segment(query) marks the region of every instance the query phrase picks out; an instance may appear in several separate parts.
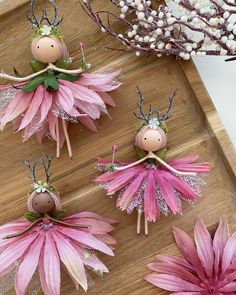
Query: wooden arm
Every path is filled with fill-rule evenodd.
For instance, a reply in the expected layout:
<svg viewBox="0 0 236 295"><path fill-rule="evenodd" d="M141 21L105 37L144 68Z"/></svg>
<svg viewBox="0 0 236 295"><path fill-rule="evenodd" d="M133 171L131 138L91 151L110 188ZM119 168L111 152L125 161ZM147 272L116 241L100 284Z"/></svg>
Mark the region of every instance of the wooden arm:
<svg viewBox="0 0 236 295"><path fill-rule="evenodd" d="M7 74L3 73L0 73L0 78L7 79L12 81L21 82L25 82L30 80L46 72L47 72L48 68L46 68L38 72L28 76L24 77L19 77L11 76Z"/></svg>
<svg viewBox="0 0 236 295"><path fill-rule="evenodd" d="M135 166L143 162L150 157L148 156L145 157L135 162L125 166L121 167L115 167L114 170L117 171L122 171Z"/></svg>
<svg viewBox="0 0 236 295"><path fill-rule="evenodd" d="M56 223L66 226L71 227L84 228L91 229L91 226L89 225L76 224L72 224L62 221L55 219L48 215L46 215L47 218Z"/></svg>
<svg viewBox="0 0 236 295"><path fill-rule="evenodd" d="M152 153L150 153L148 157L150 158L154 158L155 159L168 169L172 172L178 174L178 175L189 176L196 176L197 174L198 173L190 172L182 172L175 169L169 165L164 161L154 154Z"/></svg>
<svg viewBox="0 0 236 295"><path fill-rule="evenodd" d="M25 233L31 229L31 228L42 220L44 219L42 218L39 219L33 222L27 227L21 231L17 233L9 235L6 236L2 238L4 240L12 238L17 237Z"/></svg>
<svg viewBox="0 0 236 295"><path fill-rule="evenodd" d="M55 71L67 74L79 74L85 71L81 68L76 70L68 70L56 67L56 66L50 63L48 67L48 69L55 70ZM88 68L89 70L91 66L90 64L87 64Z"/></svg>

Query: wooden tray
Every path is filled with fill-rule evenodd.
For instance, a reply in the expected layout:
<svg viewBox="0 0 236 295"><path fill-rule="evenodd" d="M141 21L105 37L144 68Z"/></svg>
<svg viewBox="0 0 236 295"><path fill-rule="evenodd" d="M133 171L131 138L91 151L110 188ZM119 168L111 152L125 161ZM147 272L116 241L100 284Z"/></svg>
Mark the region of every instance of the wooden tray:
<svg viewBox="0 0 236 295"><path fill-rule="evenodd" d="M122 69L123 86L112 94L117 103L117 108L109 110L112 120L106 117L100 119L99 124L100 128L99 133L94 134L78 125L71 126L70 131L74 153L73 161L68 159L66 148L63 149L61 159L54 162L53 169L53 181L61 194L64 207L70 212L85 210L91 210L108 217L116 218L119 222L113 234L117 242L116 257L102 257L111 272L103 277L94 277L95 285L89 289L88 294L119 295L165 294L166 293L145 282L142 277L149 272L144 266L159 253L178 253L170 230L173 225L192 233L195 216L202 216L206 224L213 230L222 214L227 215L232 230L236 230L236 187L235 183L236 167L235 152L216 111L192 62L178 62L173 58L137 57L133 54L105 50L103 46L111 44L112 39L101 33L87 16L82 11L78 0L65 1L57 0L60 11L66 17L60 29L65 35L77 66L80 57L79 50L79 41L85 42L87 59L93 66L93 70ZM175 89L179 87L179 95L175 105L175 117L168 124L170 130L169 147L169 159L196 153L199 153L202 161L211 161L211 172L208 178L208 183L204 190L204 196L192 207L185 208L184 216L164 217L158 222L150 226L150 234L147 239L144 235L136 236L136 213L129 216L116 209L114 201L106 197L104 192L93 181L97 174L95 167L95 157L100 156L111 159L111 147L114 143L120 148L116 158L123 160L136 160L133 144L137 119L131 114L136 108L137 97L135 93L136 84L140 86L146 97L146 103L159 104L165 108L167 96ZM21 162L31 154L37 158L43 152L54 155L55 143L46 140L43 146L38 145L34 138L22 146L21 134L14 134L10 125L0 136L0 210L1 224L19 217L26 211L26 195L30 186L26 169ZM23 74L29 73L28 61L31 29L25 18L27 0L2 0L0 4L0 28L0 68L11 73L13 64ZM77 294L70 279L63 278L61 294ZM41 1L43 6L46 1ZM10 294L15 294L13 290Z"/></svg>

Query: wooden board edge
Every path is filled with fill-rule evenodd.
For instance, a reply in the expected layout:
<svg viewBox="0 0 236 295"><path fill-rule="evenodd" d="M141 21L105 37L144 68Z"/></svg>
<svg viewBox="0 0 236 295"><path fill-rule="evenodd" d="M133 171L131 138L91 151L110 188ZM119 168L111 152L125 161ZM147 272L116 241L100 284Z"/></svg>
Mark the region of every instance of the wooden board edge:
<svg viewBox="0 0 236 295"><path fill-rule="evenodd" d="M219 149L220 154L224 156L225 162L231 173L234 178L236 178L236 160L235 149L231 140L217 111L212 100L209 95L207 90L200 76L196 67L192 61L184 62L186 61L179 61L180 67L181 67L186 78L190 86L205 117L208 125L209 131L215 138Z"/></svg>

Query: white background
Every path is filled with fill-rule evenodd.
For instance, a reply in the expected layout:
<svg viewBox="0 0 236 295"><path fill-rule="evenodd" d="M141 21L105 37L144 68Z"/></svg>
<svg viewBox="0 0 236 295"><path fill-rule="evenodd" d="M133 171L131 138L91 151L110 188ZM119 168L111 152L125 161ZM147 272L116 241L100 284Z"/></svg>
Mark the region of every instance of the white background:
<svg viewBox="0 0 236 295"><path fill-rule="evenodd" d="M229 62L225 62L225 57L196 57L193 59L196 66L207 89L210 96L213 101L218 112L233 143L236 148L236 61Z"/></svg>

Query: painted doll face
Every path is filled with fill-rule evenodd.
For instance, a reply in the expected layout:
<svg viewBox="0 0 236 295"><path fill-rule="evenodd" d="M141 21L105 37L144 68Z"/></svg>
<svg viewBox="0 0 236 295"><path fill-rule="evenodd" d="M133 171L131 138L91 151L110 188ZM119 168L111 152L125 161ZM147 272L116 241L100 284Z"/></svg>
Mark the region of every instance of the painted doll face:
<svg viewBox="0 0 236 295"><path fill-rule="evenodd" d="M54 63L59 60L62 56L62 51L60 46L60 42L52 38L48 37L43 37L38 40L37 43L33 44L32 47L32 51L37 60L44 63Z"/></svg>
<svg viewBox="0 0 236 295"><path fill-rule="evenodd" d="M32 206L35 211L42 214L47 213L49 213L55 211L55 203L53 199L49 193L47 192L42 192L37 194L36 194L32 201Z"/></svg>
<svg viewBox="0 0 236 295"><path fill-rule="evenodd" d="M141 139L140 142L140 148L146 151L154 152L160 150L162 147L163 149L164 142L165 138L164 140L162 133L161 135L160 131L153 129L147 129L143 134Z"/></svg>

